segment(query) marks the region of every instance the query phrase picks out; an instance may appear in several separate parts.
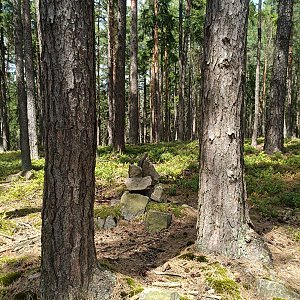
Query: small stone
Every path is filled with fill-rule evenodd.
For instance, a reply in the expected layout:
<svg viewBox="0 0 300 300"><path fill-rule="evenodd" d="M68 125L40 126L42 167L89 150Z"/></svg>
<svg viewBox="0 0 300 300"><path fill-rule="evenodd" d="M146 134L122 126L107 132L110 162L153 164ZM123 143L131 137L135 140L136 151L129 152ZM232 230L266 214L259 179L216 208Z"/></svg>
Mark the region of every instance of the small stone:
<svg viewBox="0 0 300 300"><path fill-rule="evenodd" d="M154 165L147 159L145 159L142 165L143 176L151 176L153 183L157 183L159 180L159 175L157 171L155 169Z"/></svg>
<svg viewBox="0 0 300 300"><path fill-rule="evenodd" d="M259 278L256 282L258 294L264 299L282 298L286 300L299 300L300 298L300 294L299 294L295 292L291 289L285 286L286 285L271 280Z"/></svg>
<svg viewBox="0 0 300 300"><path fill-rule="evenodd" d="M31 171L27 171L21 175L24 176L26 180L30 180L34 178L34 173Z"/></svg>
<svg viewBox="0 0 300 300"><path fill-rule="evenodd" d="M145 225L148 232L158 232L164 229L167 229L171 224L172 219L172 215L169 213L160 212L160 211L149 210L147 213L145 220Z"/></svg>
<svg viewBox="0 0 300 300"><path fill-rule="evenodd" d="M121 209L121 213L125 220L131 220L136 217L144 214L147 205L149 201L149 197L134 193L129 193L127 190L122 196L120 202Z"/></svg>
<svg viewBox="0 0 300 300"><path fill-rule="evenodd" d="M152 180L150 176L145 176L147 177L137 178L126 178L125 180L125 184L128 190L131 191L140 191L145 190L151 186Z"/></svg>
<svg viewBox="0 0 300 300"><path fill-rule="evenodd" d="M140 295L139 300L180 300L180 295L176 292L171 291L162 289L152 288L146 288Z"/></svg>
<svg viewBox="0 0 300 300"><path fill-rule="evenodd" d="M157 185L155 185L154 189L150 197L151 199L152 200L158 202L163 202L163 197L162 199L163 193L163 187L159 184Z"/></svg>
<svg viewBox="0 0 300 300"><path fill-rule="evenodd" d="M7 176L6 179L7 182L14 182L18 180L22 175L23 172L22 171L16 174L12 174Z"/></svg>
<svg viewBox="0 0 300 300"><path fill-rule="evenodd" d="M128 174L129 174L129 178L141 178L142 176L142 168L138 166L133 165L129 165L129 169Z"/></svg>
<svg viewBox="0 0 300 300"><path fill-rule="evenodd" d="M105 221L103 228L106 229L110 229L116 227L117 224L115 218L112 216L108 216Z"/></svg>
<svg viewBox="0 0 300 300"><path fill-rule="evenodd" d="M105 223L105 219L103 219L98 217L94 219L94 223L96 228L98 229L102 229L103 228Z"/></svg>

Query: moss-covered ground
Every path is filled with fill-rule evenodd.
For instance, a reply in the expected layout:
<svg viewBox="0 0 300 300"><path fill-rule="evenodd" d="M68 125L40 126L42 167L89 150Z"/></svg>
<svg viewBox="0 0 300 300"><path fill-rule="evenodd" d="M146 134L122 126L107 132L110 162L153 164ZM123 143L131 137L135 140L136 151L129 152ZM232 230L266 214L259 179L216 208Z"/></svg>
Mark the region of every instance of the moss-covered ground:
<svg viewBox="0 0 300 300"><path fill-rule="evenodd" d="M166 196L173 200L166 204L152 204L154 209L171 212L176 218L180 218L185 214L181 204L188 204L195 207L195 199L197 198L199 165L198 160L199 155L197 142L181 143L161 143L154 145L127 146L125 154L113 153L109 147L99 147L97 152L96 173L96 186L95 215L102 217L113 213L117 218L119 214L118 208L112 208L108 205L111 200L120 198L125 188L123 183L127 173L129 164L138 162L139 158L146 152L160 175L160 180L166 189ZM257 219L267 220L276 224L281 223L287 235L291 241L300 242L300 231L297 225L300 208L300 139L286 140L285 152L272 155L267 155L262 151L251 147L248 140L245 144L245 163L247 190L249 206ZM41 228L41 220L40 215L41 209L44 171L43 172L44 158L33 162L33 177L30 181L22 178L7 182L8 176L21 171L20 152L8 152L0 154L0 235L13 238L22 223L28 224L37 230ZM207 275L206 283L221 294L223 289L230 288L236 296L232 296L228 291L224 291L225 299L240 299L239 292L235 285L227 275L222 277L217 271ZM24 274L24 265L20 263L9 267L0 261L0 288L6 288Z"/></svg>

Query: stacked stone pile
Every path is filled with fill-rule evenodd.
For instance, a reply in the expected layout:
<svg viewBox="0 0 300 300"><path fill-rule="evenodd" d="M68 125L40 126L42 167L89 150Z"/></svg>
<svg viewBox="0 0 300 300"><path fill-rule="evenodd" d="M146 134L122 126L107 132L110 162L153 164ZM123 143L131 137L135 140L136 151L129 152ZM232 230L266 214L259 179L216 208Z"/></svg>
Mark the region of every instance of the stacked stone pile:
<svg viewBox="0 0 300 300"><path fill-rule="evenodd" d="M151 201L158 202L165 202L163 187L159 182L159 175L154 166L149 160L146 153L144 155L137 165L129 165L128 177L125 180L126 190L122 196L119 204L121 217L128 221L130 221L139 216L143 216L146 229L150 232L157 232L167 228L171 225L172 216L171 214L154 210L147 210L147 207ZM95 223L98 228L110 228L116 226L116 218L108 217L106 219L96 218Z"/></svg>

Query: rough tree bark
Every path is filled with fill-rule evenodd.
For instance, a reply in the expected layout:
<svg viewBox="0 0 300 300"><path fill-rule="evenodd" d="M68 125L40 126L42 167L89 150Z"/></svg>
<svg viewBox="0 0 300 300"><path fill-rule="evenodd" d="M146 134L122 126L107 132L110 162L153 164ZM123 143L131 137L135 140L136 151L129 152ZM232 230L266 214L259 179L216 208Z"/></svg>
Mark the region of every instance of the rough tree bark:
<svg viewBox="0 0 300 300"><path fill-rule="evenodd" d="M266 131L264 148L265 152L270 154L275 152L279 152L283 151L284 145L284 109L286 93L286 80L288 60L289 44L292 24L293 4L293 0L279 0L278 9L278 15L276 39L274 56L272 77L270 85L270 99L268 107L267 105L266 127Z"/></svg>
<svg viewBox="0 0 300 300"><path fill-rule="evenodd" d="M287 83L286 102L285 125L284 136L288 138L292 137L293 133L293 104L292 90L293 80L293 49L292 44L290 44L289 51L289 55L287 71L287 80L286 85Z"/></svg>
<svg viewBox="0 0 300 300"><path fill-rule="evenodd" d="M30 156L30 150L28 128L27 105L27 101L25 88L24 75L24 65L23 42L23 30L22 26L21 5L21 0L13 0L14 12L14 20L15 42L15 50L16 70L16 74L17 94L19 113L20 135L20 143L22 163L22 170L25 171L31 170L32 168Z"/></svg>
<svg viewBox="0 0 300 300"><path fill-rule="evenodd" d="M138 70L137 61L138 47L137 24L137 0L131 0L131 51L130 74L130 90L129 113L129 142L132 144L137 144L139 139L139 122L138 89Z"/></svg>
<svg viewBox="0 0 300 300"><path fill-rule="evenodd" d="M38 148L37 130L36 113L36 107L35 86L34 63L33 55L32 38L31 18L30 9L30 4L29 0L22 0L22 9L23 27L24 49L25 73L26 81L27 103L28 127L29 138L30 150L31 159L39 159Z"/></svg>
<svg viewBox="0 0 300 300"><path fill-rule="evenodd" d="M118 27L117 44L115 65L116 75L114 79L114 114L113 137L113 150L123 152L125 149L125 67L126 27L126 0L118 0Z"/></svg>
<svg viewBox="0 0 300 300"><path fill-rule="evenodd" d="M102 270L97 264L94 237L93 209L95 192L95 180L94 176L96 149L96 104L93 1L61 0L40 0L40 11L42 51L41 56L43 94L45 98L46 149L45 178L42 217L42 249L41 272L41 299L58 300L113 299L110 295L114 279L110 272Z"/></svg>
<svg viewBox="0 0 300 300"><path fill-rule="evenodd" d="M114 87L115 69L115 19L114 0L108 0L107 7L108 13L107 11L108 17L108 115L108 124L107 128L108 132L108 143L111 147L113 143L114 119L115 110L114 97L114 93L115 85Z"/></svg>
<svg viewBox="0 0 300 300"><path fill-rule="evenodd" d="M261 27L262 21L261 9L262 5L262 0L259 0L258 5L258 16L257 45L256 71L255 86L255 107L254 116L253 131L252 135L251 146L256 147L257 147L257 142L259 121L260 107L260 70L261 62L260 64L261 50L261 31L262 25Z"/></svg>
<svg viewBox="0 0 300 300"><path fill-rule="evenodd" d="M246 200L246 194L244 177L242 112L245 92L245 54L249 0L238 1L224 0L208 0L206 10L203 71L203 86L201 128L201 157L199 203L199 216L197 226L198 233L196 243L199 249L207 253L214 253L236 258L243 257L270 262L269 254L265 249L263 244L251 227Z"/></svg>

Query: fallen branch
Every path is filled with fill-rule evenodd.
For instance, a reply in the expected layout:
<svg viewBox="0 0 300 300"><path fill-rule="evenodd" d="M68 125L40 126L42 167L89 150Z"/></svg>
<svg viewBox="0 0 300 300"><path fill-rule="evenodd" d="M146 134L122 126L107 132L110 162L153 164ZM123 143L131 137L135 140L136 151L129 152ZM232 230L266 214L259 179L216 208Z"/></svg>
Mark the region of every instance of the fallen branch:
<svg viewBox="0 0 300 300"><path fill-rule="evenodd" d="M172 276L186 278L187 278L187 276L183 274L181 274L170 272L163 272L155 271L153 272L157 275L170 276Z"/></svg>
<svg viewBox="0 0 300 300"><path fill-rule="evenodd" d="M162 287L181 287L181 283L177 282L153 282L152 285Z"/></svg>
<svg viewBox="0 0 300 300"><path fill-rule="evenodd" d="M0 236L4 237L11 240L15 241L15 238L12 237L1 233L0 232Z"/></svg>

